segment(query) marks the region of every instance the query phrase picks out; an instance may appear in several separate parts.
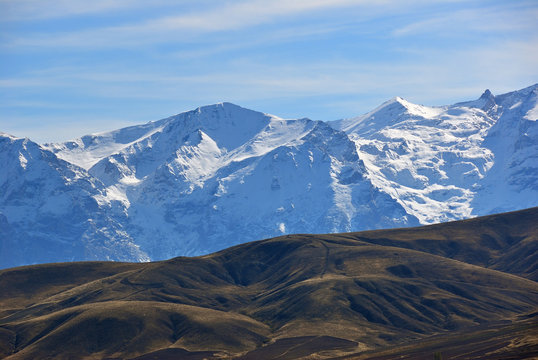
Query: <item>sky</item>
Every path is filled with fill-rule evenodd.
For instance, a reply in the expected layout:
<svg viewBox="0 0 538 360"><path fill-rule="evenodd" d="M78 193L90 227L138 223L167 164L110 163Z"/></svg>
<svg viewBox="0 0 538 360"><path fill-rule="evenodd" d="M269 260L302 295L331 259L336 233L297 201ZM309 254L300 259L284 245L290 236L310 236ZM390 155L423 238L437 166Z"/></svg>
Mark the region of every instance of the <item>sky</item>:
<svg viewBox="0 0 538 360"><path fill-rule="evenodd" d="M496 95L538 83L538 1L410 0L227 0L0 0L0 131L42 143L63 141L91 133L111 130L163 118L205 105L228 101L244 107L286 118L310 118L316 120L333 120L361 115L396 95L418 104L443 105L478 98L487 87Z"/></svg>

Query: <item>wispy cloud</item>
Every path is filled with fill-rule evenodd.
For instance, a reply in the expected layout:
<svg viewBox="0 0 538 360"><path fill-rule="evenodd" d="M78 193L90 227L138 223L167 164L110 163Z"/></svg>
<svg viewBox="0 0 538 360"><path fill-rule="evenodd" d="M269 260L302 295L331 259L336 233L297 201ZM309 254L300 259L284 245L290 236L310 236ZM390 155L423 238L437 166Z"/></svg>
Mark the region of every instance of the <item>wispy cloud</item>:
<svg viewBox="0 0 538 360"><path fill-rule="evenodd" d="M506 90L535 81L528 76L538 77L536 62L538 55L538 37L531 41L510 41L455 51L447 53L441 49L435 50L425 49L415 54L416 61L404 63L394 63L378 61L320 60L307 63L299 63L292 60L278 64L258 62L245 59L232 62L212 71L203 70L192 73L169 74L166 70L127 71L111 70L88 67L63 67L33 72L32 77L0 80L0 90L23 85L27 89L34 87L62 87L78 94L109 99L184 100L200 105L209 101L231 100L240 102L289 96L297 97L326 96L352 94L356 96L387 92L390 88L391 96L400 95L416 101L434 104L438 101L455 96L473 96L486 87L497 88L503 84Z"/></svg>
<svg viewBox="0 0 538 360"><path fill-rule="evenodd" d="M148 29L169 30L191 30L209 32L236 29L248 27L274 21L275 17L295 15L309 11L346 6L357 5L358 1L346 0L335 0L331 1L323 0L316 0L308 1L304 0L288 1L277 0L275 1L252 1L228 4L211 10L198 13L193 13L185 15L165 17L146 23L144 27Z"/></svg>
<svg viewBox="0 0 538 360"><path fill-rule="evenodd" d="M514 2L508 4L466 9L462 9L454 11L448 11L409 23L392 31L392 35L399 37L408 36L414 36L424 34L428 36L449 36L453 37L461 34L470 35L469 32L492 33L503 33L517 31L538 31L538 8L531 4Z"/></svg>
<svg viewBox="0 0 538 360"><path fill-rule="evenodd" d="M335 33L348 31L353 28L353 24L343 22L339 23L314 24L290 26L283 29L279 29L264 33L256 33L256 36L250 36L246 38L230 40L226 39L214 42L209 47L206 43L200 44L195 48L185 48L166 55L181 59L192 59L217 55L222 53L257 47L265 47L277 44L281 45L301 40L313 39L329 35Z"/></svg>
<svg viewBox="0 0 538 360"><path fill-rule="evenodd" d="M26 77L24 78L10 78L0 79L0 89L21 88L45 87L54 86L59 86L63 85L56 81L52 83L46 79L41 78L37 77Z"/></svg>
<svg viewBox="0 0 538 360"><path fill-rule="evenodd" d="M33 20L54 19L84 15L92 15L128 9L147 8L162 5L171 1L159 0L146 1L142 0L94 0L90 1L86 0L55 0L52 4L50 1L38 0L0 0L0 21L23 21L25 22Z"/></svg>
<svg viewBox="0 0 538 360"><path fill-rule="evenodd" d="M193 34L241 29L274 21L280 17L291 16L317 10L359 5L363 1L349 0L317 0L307 1L303 0L291 1L276 0L271 2L263 1L250 1L234 2L216 6L201 10L179 15L159 17L125 25L109 26L79 31L71 31L64 33L36 33L13 39L8 40L8 45L12 47L18 46L73 47L104 47L130 46L145 43L152 43L190 40ZM105 9L109 1L103 1L100 7L98 4L88 8L76 2L79 6L67 6L64 13L87 10L100 11ZM33 6L38 2L26 0Z"/></svg>
<svg viewBox="0 0 538 360"><path fill-rule="evenodd" d="M30 33L23 36L8 38L3 45L11 48L20 47L64 47L87 48L134 46L149 44L172 42L191 42L195 36L218 32L235 31L262 25L285 21L295 17L303 18L313 14L327 15L328 12L345 9L354 9L358 18L354 18L355 22L373 15L380 16L401 11L408 11L414 7L421 6L425 1L419 0L409 1L405 5L395 0L381 0L374 3L366 0L277 0L271 1L249 0L250 1L218 2L210 2L214 5L187 11L181 11L181 15L172 15L149 18L118 25L96 27L78 31ZM108 9L125 7L129 1L122 0L112 5L107 1L102 0L93 5L89 6L77 0L73 5L67 6L55 15L75 13L104 11ZM437 0L429 3L450 3L456 0ZM37 7L38 1L24 0ZM143 6L136 0L133 5ZM38 11L34 9L26 11L32 13Z"/></svg>

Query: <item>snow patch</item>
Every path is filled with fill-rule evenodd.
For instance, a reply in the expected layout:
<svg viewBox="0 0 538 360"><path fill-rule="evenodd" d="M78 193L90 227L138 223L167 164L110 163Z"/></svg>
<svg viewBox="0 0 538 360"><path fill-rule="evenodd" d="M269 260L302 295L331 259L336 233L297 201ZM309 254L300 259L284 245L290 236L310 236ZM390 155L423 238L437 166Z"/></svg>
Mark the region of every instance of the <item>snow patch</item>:
<svg viewBox="0 0 538 360"><path fill-rule="evenodd" d="M538 104L529 110L527 112L524 117L526 119L532 121L537 121L538 119Z"/></svg>
<svg viewBox="0 0 538 360"><path fill-rule="evenodd" d="M19 158L18 156L19 162L21 167L26 170L27 165L28 161L21 152L20 154L19 152Z"/></svg>

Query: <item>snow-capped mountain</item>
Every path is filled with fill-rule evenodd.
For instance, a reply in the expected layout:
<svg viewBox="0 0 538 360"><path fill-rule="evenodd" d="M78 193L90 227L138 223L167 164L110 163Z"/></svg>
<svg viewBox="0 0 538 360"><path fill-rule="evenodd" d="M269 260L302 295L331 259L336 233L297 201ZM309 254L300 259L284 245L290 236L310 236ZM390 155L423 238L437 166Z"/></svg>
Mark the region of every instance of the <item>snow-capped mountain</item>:
<svg viewBox="0 0 538 360"><path fill-rule="evenodd" d="M289 233L335 232L419 224L418 220L404 211L403 207L388 195L378 190L364 175L365 169L357 154L354 143L343 132L337 131L324 123L305 119L287 120L225 103L204 107L159 121L106 133L88 136L62 144L50 144L42 147L25 139L6 138L11 147L2 151L7 168L14 168L7 184L25 189L34 186L26 182L35 179L51 190L39 190L32 196L9 197L10 192L6 192L0 208L11 228L21 233L35 224L43 228L44 235L38 238L31 231L13 240L10 234L8 249L22 238L28 243L44 241L40 238L54 239L68 248L85 244L94 238L109 245L110 254L92 250L87 246L81 251L62 252L49 248L57 257L38 258L26 257L25 262L72 260L101 258L131 260L162 259L180 255L196 255L206 253L244 242ZM31 158L37 165L26 165L26 173L21 170L22 162L16 159L26 153L11 143L31 144L41 156ZM59 237L54 231L60 231L59 223L78 224L76 231L70 228ZM48 201L55 213L41 218L43 201ZM86 227L99 231L100 239ZM116 247L129 245L130 252ZM24 207L26 215L16 216Z"/></svg>
<svg viewBox="0 0 538 360"><path fill-rule="evenodd" d="M146 124L88 136L64 143L40 145L4 134L0 136L0 253L0 267L40 262L97 259L140 261L164 259L179 255L200 255L244 242L289 233L324 233L407 226L457 219L538 205L538 128L537 85L496 97L487 90L478 100L448 106L426 107L396 97L363 116L327 123L306 119L288 120L250 110L228 103L212 105Z"/></svg>
<svg viewBox="0 0 538 360"><path fill-rule="evenodd" d="M95 260L99 259L144 261L149 259L133 242L128 233L123 230L122 222L126 217L123 208L115 206L100 206L97 199L105 193L103 185L77 166L57 158L54 154L28 139L16 138L0 132L0 215L0 266L5 267L33 263L76 260Z"/></svg>
<svg viewBox="0 0 538 360"><path fill-rule="evenodd" d="M483 146L491 150L495 157L493 165L482 182L471 204L474 210L473 214L486 214L503 211L512 210L516 207L529 207L538 205L538 84L525 89L493 97L494 102L486 110L489 116L498 119L492 127L484 141Z"/></svg>
<svg viewBox="0 0 538 360"><path fill-rule="evenodd" d="M251 240L291 233L350 231L354 229L404 226L419 223L414 217L408 216L397 202L377 189L363 176L365 169L358 157L354 145L344 133L336 131L326 124L305 119L288 120L242 108L229 103L204 107L145 125L82 138L68 143L48 146L61 158L86 168L91 175L106 184L106 196L96 196L100 204L111 204L118 200L128 210L128 232L152 259L163 259L178 255L194 255L206 253Z"/></svg>
<svg viewBox="0 0 538 360"><path fill-rule="evenodd" d="M478 100L439 107L430 107L413 104L398 97L391 100L365 115L331 123L334 127L345 131L356 144L359 157L364 161L369 178L376 187L389 194L401 204L409 214L416 216L423 223L432 223L525 208L538 205L538 106L537 102L538 84L518 91L496 96L487 89Z"/></svg>

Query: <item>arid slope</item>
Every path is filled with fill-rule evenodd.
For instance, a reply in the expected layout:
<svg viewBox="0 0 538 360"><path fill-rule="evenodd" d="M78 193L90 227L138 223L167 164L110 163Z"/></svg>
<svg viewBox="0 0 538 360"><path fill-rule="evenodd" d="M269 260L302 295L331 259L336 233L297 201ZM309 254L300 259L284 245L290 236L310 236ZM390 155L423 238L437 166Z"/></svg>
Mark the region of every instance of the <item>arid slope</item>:
<svg viewBox="0 0 538 360"><path fill-rule="evenodd" d="M538 310L537 255L538 207L522 211L418 228L329 235L293 235L249 243L199 258L175 258L167 261L139 264L100 262L40 265L8 269L0 273L0 356L10 359L49 358L59 359L80 358L162 359L228 357L290 359L312 356L327 358L347 355L364 358L389 348L394 349L427 338L479 333L500 326L514 326L507 334L526 335L521 354L530 354L538 342L534 315ZM424 350L433 354L436 346ZM447 342L438 341L440 349Z"/></svg>

